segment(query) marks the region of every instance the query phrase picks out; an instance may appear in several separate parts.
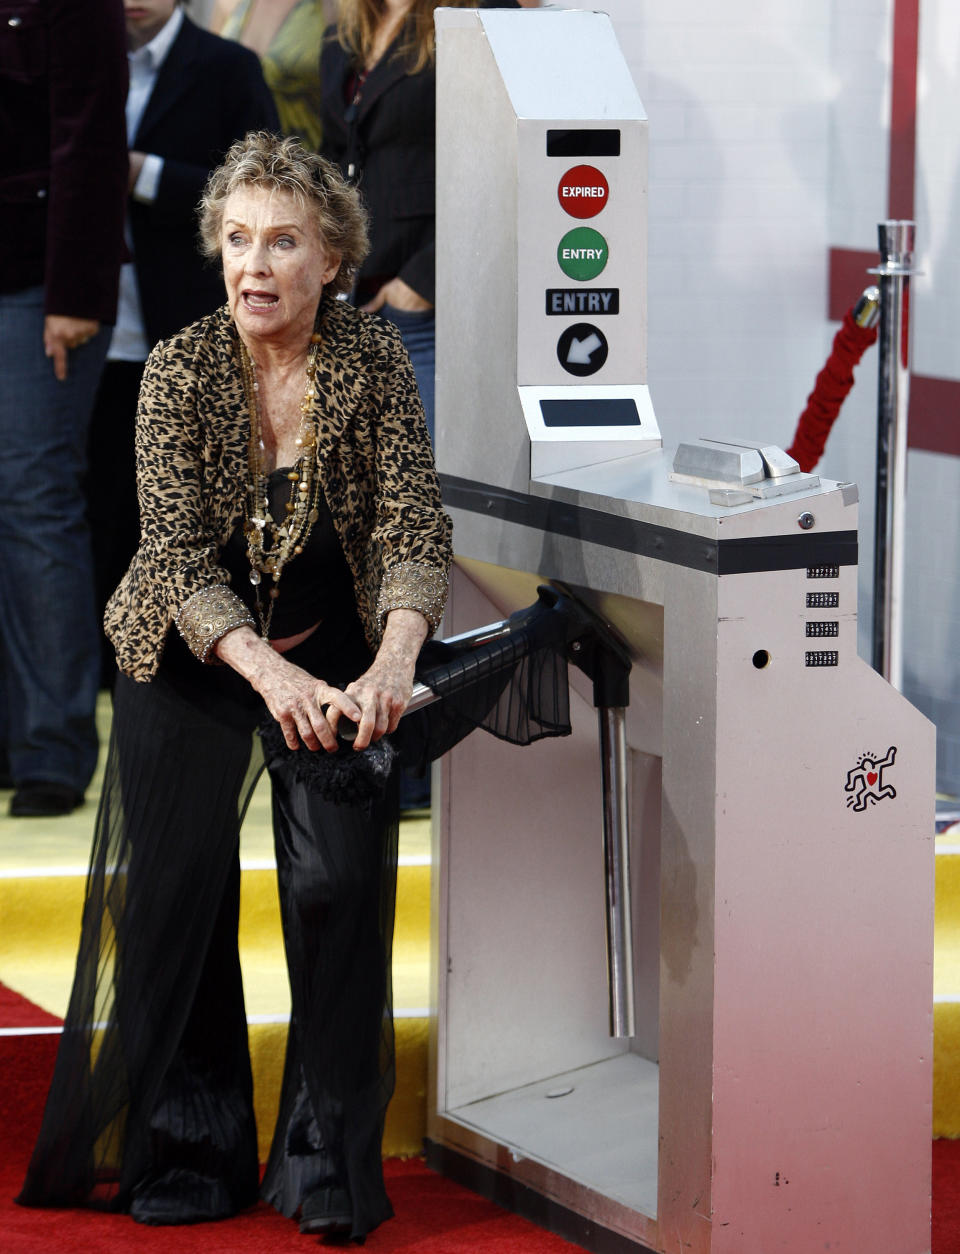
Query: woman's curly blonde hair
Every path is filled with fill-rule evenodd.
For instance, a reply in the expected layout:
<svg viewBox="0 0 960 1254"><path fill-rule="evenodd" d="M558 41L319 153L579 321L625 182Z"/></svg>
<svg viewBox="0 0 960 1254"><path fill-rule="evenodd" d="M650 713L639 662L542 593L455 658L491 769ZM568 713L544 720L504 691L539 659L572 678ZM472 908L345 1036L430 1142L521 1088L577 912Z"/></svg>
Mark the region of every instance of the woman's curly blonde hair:
<svg viewBox="0 0 960 1254"><path fill-rule="evenodd" d="M223 162L208 178L198 209L201 246L205 257L219 260L222 248L222 226L225 203L231 194L242 187L257 187L286 192L313 214L319 234L327 250L341 258L339 271L327 286L333 294L350 292L359 269L369 250L368 217L356 188L345 180L336 165L307 149L296 139L284 138L265 131L256 131L235 142L228 151Z"/></svg>

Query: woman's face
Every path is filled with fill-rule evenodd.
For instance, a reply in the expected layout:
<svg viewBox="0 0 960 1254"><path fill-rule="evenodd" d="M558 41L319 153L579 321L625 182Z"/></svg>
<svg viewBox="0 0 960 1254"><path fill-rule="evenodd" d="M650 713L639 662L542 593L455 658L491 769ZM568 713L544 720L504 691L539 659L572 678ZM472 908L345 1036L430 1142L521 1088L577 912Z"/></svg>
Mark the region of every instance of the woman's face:
<svg viewBox="0 0 960 1254"><path fill-rule="evenodd" d="M324 286L336 275L341 260L326 249L308 207L301 208L291 193L246 185L233 192L225 202L221 236L222 263L230 312L245 339L287 343L306 342L313 329L316 310Z"/></svg>

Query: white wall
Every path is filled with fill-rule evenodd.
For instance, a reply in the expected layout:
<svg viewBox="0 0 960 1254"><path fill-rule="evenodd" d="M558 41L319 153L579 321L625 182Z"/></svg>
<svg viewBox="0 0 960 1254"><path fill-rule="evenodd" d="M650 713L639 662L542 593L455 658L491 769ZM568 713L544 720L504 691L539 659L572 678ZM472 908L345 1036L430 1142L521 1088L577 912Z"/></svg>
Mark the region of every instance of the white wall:
<svg viewBox="0 0 960 1254"><path fill-rule="evenodd" d="M649 378L657 415L667 443L722 430L790 442L795 421L823 355L829 160L830 0L813 0L802 7L786 0L742 0L718 6L702 0L611 0L606 4L650 119Z"/></svg>
<svg viewBox="0 0 960 1254"><path fill-rule="evenodd" d="M830 177L828 195L830 246L861 251L877 249L877 224L887 217L889 158L890 77L892 61L892 0L833 0L832 9L831 67L835 88L830 110ZM868 660L872 653L874 494L876 466L878 354L874 348L865 354L820 468L831 477L854 480L860 487L860 651ZM876 280L863 272L863 288ZM854 303L860 289L850 291L850 304ZM837 326L829 323L831 336Z"/></svg>
<svg viewBox="0 0 960 1254"><path fill-rule="evenodd" d="M916 299L915 336L915 368L922 374L956 378L960 373L957 330L958 296L960 289L960 55L960 7L955 0L928 0L921 5L920 60L918 91L916 210L918 225L918 264L925 273L915 281Z"/></svg>
<svg viewBox="0 0 960 1254"><path fill-rule="evenodd" d="M875 248L877 221L885 215L889 0L738 0L718 6L709 0L607 0L606 4L650 119L649 378L657 413L667 444L703 433L742 432L788 443L836 329L826 318L829 247ZM845 478L861 461L842 446L838 428L826 473ZM869 359L861 373L868 393L874 381L875 364ZM863 446L859 424L849 446ZM876 395L866 397L871 426Z"/></svg>
<svg viewBox="0 0 960 1254"><path fill-rule="evenodd" d="M960 101L960 8L955 0L923 0L921 12L918 96L916 206L919 266L925 273L914 280L914 366L917 373L953 380L960 378L958 331L960 324L960 129L957 124ZM906 594L909 608L905 621L906 693L938 724L938 782L945 791L960 795L960 458L917 451L910 456ZM952 417L960 428L960 411Z"/></svg>
<svg viewBox="0 0 960 1254"><path fill-rule="evenodd" d="M833 93L831 98L828 217L831 246L862 250L876 248L878 222L886 217L888 167L892 14L891 0L835 0L831 4L831 43L830 58Z"/></svg>
<svg viewBox="0 0 960 1254"><path fill-rule="evenodd" d="M649 381L665 443L720 432L761 436L786 445L838 327L826 319L829 248L876 249L876 224L887 217L892 0L729 0L605 0L650 119ZM960 87L960 9L955 0L923 0L919 67L916 206L919 263L928 274L914 281L914 370L950 379L960 376L956 329L960 321L960 133L956 121ZM914 451L909 460L905 692L939 725L940 788L960 794L960 621L960 458ZM828 477L856 480L861 490L861 653L870 657L877 351L871 348L861 364L820 468Z"/></svg>

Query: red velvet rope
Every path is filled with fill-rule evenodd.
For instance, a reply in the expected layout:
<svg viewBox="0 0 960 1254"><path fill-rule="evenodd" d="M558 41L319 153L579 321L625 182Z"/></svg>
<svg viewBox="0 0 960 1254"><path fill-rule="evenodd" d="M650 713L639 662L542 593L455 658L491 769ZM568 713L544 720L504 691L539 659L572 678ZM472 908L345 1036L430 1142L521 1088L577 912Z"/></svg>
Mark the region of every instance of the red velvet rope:
<svg viewBox="0 0 960 1254"><path fill-rule="evenodd" d="M853 370L867 348L877 340L878 327L861 327L854 321L852 308L845 316L842 324L834 339L831 351L823 368L816 378L814 389L809 396L804 410L799 419L792 446L786 452L798 462L802 471L809 472L815 467L823 453L829 433L844 401L854 382Z"/></svg>

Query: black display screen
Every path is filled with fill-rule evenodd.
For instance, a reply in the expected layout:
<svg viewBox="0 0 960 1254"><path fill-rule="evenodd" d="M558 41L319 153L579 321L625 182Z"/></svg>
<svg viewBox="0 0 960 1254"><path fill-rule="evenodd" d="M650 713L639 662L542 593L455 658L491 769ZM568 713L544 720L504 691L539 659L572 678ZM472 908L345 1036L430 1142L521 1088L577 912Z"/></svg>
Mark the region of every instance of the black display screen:
<svg viewBox="0 0 960 1254"><path fill-rule="evenodd" d="M540 405L545 427L550 428L640 426L641 422L636 403L632 398L594 398L590 399L541 399Z"/></svg>
<svg viewBox="0 0 960 1254"><path fill-rule="evenodd" d="M546 136L546 156L551 157L571 158L582 157L618 157L620 153L620 129L579 129L575 130L555 129L548 129Z"/></svg>

